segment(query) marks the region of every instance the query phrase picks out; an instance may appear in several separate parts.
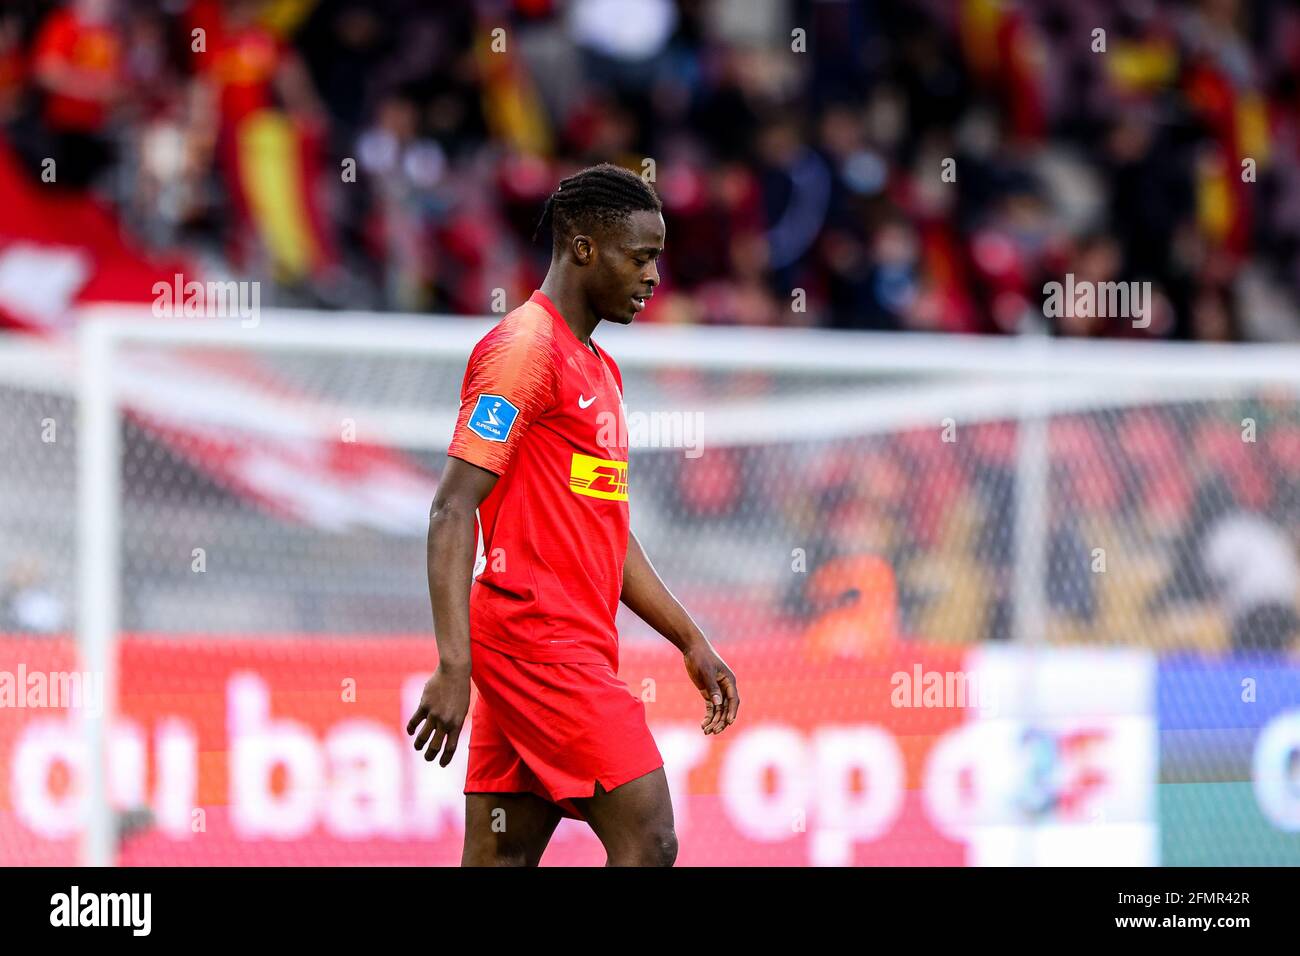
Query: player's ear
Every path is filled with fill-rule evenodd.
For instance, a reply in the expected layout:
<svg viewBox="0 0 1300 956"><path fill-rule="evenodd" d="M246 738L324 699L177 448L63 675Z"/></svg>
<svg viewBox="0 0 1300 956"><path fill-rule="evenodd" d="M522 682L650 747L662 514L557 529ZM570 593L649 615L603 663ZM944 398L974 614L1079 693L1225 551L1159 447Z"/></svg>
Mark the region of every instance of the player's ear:
<svg viewBox="0 0 1300 956"><path fill-rule="evenodd" d="M590 262L594 256L594 245L590 237L583 235L576 235L573 240L572 245L572 249L577 262L584 265Z"/></svg>

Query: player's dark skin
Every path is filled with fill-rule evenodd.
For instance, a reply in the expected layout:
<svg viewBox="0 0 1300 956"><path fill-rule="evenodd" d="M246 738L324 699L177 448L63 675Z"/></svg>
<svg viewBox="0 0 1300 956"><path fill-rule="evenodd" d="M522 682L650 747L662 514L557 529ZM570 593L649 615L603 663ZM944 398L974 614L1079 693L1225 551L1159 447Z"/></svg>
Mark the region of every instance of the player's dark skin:
<svg viewBox="0 0 1300 956"><path fill-rule="evenodd" d="M496 474L449 456L431 508L427 555L428 575L439 661L406 728L417 749L446 768L457 748L470 703L469 597L477 542L474 513L498 481ZM556 251L541 289L555 304L577 338L586 345L601 319L628 325L638 311L632 297L652 294L659 283L656 261L663 248L666 227L658 211L636 211L617 224L574 237ZM630 533L620 600L682 652L686 671L706 702L701 730L707 735L720 733L736 720L740 701L735 676L660 578L634 535ZM606 792L597 782L593 797L574 799L607 852L607 866L672 865L677 847L670 796L663 767ZM562 815L557 805L527 793L467 793L463 866L536 866Z"/></svg>

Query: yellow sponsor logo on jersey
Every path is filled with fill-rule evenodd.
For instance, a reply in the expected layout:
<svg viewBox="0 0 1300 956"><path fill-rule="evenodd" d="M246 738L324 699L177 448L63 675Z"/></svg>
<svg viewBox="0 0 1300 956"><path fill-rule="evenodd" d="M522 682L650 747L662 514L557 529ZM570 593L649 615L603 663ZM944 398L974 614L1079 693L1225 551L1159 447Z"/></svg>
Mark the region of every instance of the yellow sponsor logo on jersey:
<svg viewBox="0 0 1300 956"><path fill-rule="evenodd" d="M576 493L592 497L613 500L628 500L627 462L607 460L575 453L572 457L570 488Z"/></svg>

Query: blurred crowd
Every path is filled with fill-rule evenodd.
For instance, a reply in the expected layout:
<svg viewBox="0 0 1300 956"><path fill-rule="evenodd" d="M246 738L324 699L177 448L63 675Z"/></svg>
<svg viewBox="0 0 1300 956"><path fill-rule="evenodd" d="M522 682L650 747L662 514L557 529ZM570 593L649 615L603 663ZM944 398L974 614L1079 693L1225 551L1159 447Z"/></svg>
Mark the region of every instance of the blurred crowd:
<svg viewBox="0 0 1300 956"><path fill-rule="evenodd" d="M1237 401L1198 402L1056 417L1047 429L1048 467L1040 476L1043 513L1028 512L1029 526L1044 529L1040 552L1019 553L1016 529L1038 496L1025 491L1014 423L971 425L956 444L936 442L933 428L847 440L812 457L762 449L713 450L701 460L712 473L695 479L733 481L742 490L714 506L682 489L682 526L741 524L750 505L777 513L790 540L810 543L806 574L795 575L783 602L790 621L812 623L815 639L872 650L878 634L898 633L913 639L957 644L1013 639L1074 644L1115 644L1164 650L1273 651L1296 648L1300 633L1300 424L1289 396L1265 396ZM1034 608L1016 588L1041 588L1042 605L1026 619L1016 620L1017 606ZM1242 421L1257 422L1269 438L1244 441ZM880 620L880 608L897 607L897 622ZM762 489L744 478L779 474ZM826 634L828 622L844 631Z"/></svg>
<svg viewBox="0 0 1300 956"><path fill-rule="evenodd" d="M265 303L482 314L523 300L545 273L550 247L531 238L544 198L561 176L590 163L612 160L653 178L669 224L663 288L644 321L884 329L1223 339L1300 337L1295 305L1300 289L1300 8L1289 2L1078 0L438 0L9 0L0 13L0 118L7 143L39 177L44 159L56 159L58 187L102 194L145 248L189 251L215 271L268 282ZM1150 324L1092 313L1046 317L1043 285L1072 273L1076 280L1151 282Z"/></svg>

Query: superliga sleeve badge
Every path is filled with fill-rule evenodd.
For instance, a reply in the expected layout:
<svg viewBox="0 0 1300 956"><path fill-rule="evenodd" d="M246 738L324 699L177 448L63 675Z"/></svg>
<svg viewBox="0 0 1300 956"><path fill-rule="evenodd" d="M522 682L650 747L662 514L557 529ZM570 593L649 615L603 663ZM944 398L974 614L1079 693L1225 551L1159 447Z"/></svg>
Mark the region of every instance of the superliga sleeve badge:
<svg viewBox="0 0 1300 956"><path fill-rule="evenodd" d="M473 411L469 417L466 428L487 441L505 442L518 415L518 408L501 395L481 394L478 399Z"/></svg>

